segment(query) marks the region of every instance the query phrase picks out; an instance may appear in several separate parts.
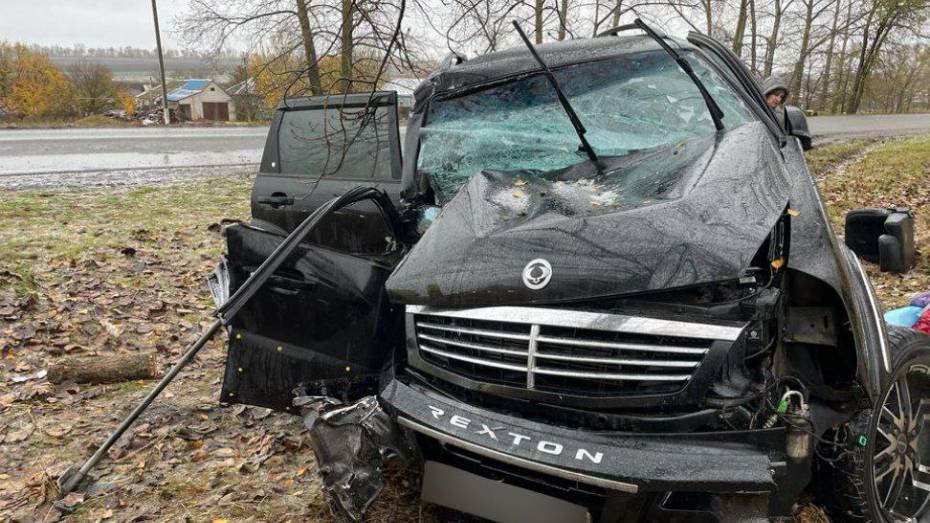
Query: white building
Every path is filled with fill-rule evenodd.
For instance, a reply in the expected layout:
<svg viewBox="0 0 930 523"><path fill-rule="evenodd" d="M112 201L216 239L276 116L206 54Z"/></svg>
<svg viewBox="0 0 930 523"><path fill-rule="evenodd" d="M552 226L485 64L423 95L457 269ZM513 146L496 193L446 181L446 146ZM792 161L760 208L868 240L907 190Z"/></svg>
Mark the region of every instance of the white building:
<svg viewBox="0 0 930 523"><path fill-rule="evenodd" d="M175 109L177 115L182 121L196 120L236 121L235 105L231 96L212 80L206 79L191 79L185 81L182 86L169 92L167 97L170 108Z"/></svg>

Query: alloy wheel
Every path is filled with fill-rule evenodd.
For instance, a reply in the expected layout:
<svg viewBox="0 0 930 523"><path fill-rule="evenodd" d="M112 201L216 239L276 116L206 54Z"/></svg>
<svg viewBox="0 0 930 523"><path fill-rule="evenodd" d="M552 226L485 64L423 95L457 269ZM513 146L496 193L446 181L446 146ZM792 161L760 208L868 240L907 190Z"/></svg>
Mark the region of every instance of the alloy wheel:
<svg viewBox="0 0 930 523"><path fill-rule="evenodd" d="M873 483L877 501L891 521L914 521L925 512L930 496L930 432L925 430L925 426L930 417L930 368L924 365L911 365L905 373L899 376L886 393L876 425L874 436L874 454L872 460Z"/></svg>

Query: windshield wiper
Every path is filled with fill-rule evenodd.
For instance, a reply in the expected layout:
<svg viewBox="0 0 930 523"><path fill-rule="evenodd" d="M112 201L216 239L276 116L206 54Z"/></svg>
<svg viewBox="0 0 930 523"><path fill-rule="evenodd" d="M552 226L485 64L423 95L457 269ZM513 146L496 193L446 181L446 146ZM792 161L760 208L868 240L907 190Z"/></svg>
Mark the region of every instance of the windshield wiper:
<svg viewBox="0 0 930 523"><path fill-rule="evenodd" d="M724 125L722 120L724 113L696 74L688 61L670 46L665 41L664 37L659 35L655 31L639 18L636 18L633 25L642 30L659 44L676 62L695 84L705 102L713 120L715 127L718 131L724 129Z"/></svg>
<svg viewBox="0 0 930 523"><path fill-rule="evenodd" d="M575 131L579 138L581 145L591 162L593 162L599 174L603 174L603 165L592 147L588 142L585 137L586 130L575 111L566 97L552 71L539 55L527 36L515 19L512 23L532 55L542 69L550 84L553 88L562 107L568 116Z"/></svg>
<svg viewBox="0 0 930 523"><path fill-rule="evenodd" d="M718 131L725 129L722 120L724 113L695 73L689 62L670 46L666 43L663 35L660 35L639 18L636 18L634 23L615 27L607 30L597 35L597 37L612 36L624 31L632 29L640 29L659 44L675 61L679 66L689 77L697 87L712 117L715 127Z"/></svg>

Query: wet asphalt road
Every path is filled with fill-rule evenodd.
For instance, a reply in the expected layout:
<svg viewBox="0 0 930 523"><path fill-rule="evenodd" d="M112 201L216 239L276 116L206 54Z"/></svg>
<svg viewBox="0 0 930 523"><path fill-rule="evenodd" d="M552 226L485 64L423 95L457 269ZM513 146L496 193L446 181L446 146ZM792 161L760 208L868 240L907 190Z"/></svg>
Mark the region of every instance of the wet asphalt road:
<svg viewBox="0 0 930 523"><path fill-rule="evenodd" d="M131 184L248 172L255 172L260 159L268 127L206 128L130 128L31 130L0 130L0 188L12 188Z"/></svg>
<svg viewBox="0 0 930 523"><path fill-rule="evenodd" d="M831 140L864 137L878 137L930 133L930 114L906 114L902 115L858 115L809 117L808 121L811 131L815 137L823 137Z"/></svg>
<svg viewBox="0 0 930 523"><path fill-rule="evenodd" d="M198 177L232 175L256 172L267 132L267 127L206 128L132 128L33 130L0 130L0 189L43 188L70 186L104 186L180 180ZM930 133L930 114L905 115L863 115L811 117L808 122L816 140L837 140L850 138Z"/></svg>

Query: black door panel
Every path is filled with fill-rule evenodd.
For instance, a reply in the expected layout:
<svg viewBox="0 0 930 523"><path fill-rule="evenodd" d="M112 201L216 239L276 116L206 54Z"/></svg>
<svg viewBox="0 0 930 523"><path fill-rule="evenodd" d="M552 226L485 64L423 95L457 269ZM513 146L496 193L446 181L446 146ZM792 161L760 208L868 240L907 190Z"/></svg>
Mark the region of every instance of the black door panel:
<svg viewBox="0 0 930 523"><path fill-rule="evenodd" d="M392 270L392 264L351 255L310 244L301 244L233 320L223 392L223 401L248 403L284 410L290 405L294 388L303 385L337 396L351 387L371 386L384 359L394 345L401 342L400 314L393 311L386 297L383 284ZM228 264L231 290L237 289L283 239L282 235L250 226L238 225L227 229Z"/></svg>

